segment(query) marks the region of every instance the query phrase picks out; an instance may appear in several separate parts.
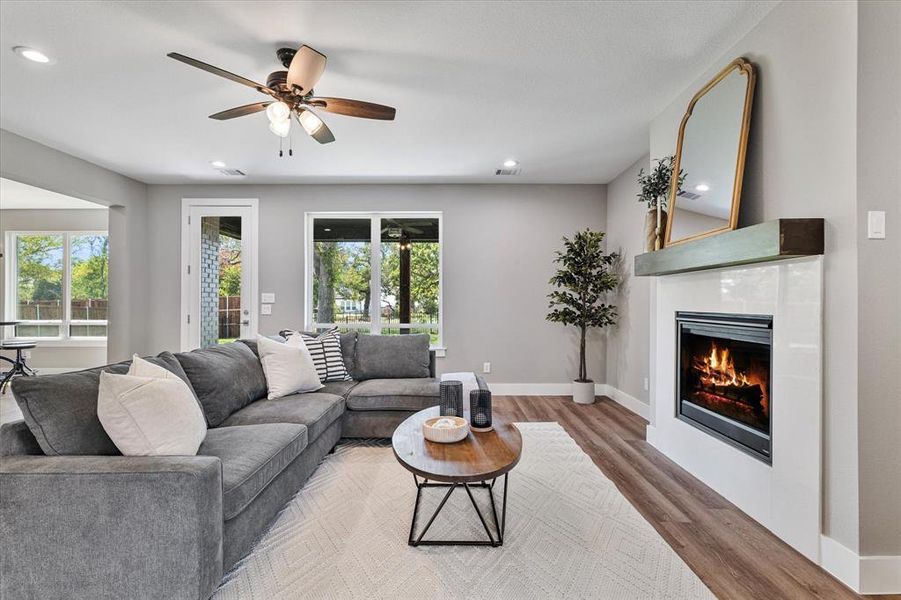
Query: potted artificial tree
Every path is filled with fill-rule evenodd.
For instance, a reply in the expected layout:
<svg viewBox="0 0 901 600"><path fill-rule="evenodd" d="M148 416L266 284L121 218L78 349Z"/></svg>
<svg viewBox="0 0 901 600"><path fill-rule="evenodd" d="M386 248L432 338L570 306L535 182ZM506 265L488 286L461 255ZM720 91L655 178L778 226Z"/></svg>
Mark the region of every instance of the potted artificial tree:
<svg viewBox="0 0 901 600"><path fill-rule="evenodd" d="M618 286L620 279L611 269L619 258L619 253L605 253L602 245L605 233L587 230L576 232L572 239L563 237L564 249L556 252L555 262L558 266L549 283L557 288L548 294L549 304L546 320L580 328L579 374L573 382L573 400L581 405L594 403L594 383L588 376L586 364L586 337L589 328L602 328L615 323L617 314L615 306L604 302L608 293Z"/></svg>

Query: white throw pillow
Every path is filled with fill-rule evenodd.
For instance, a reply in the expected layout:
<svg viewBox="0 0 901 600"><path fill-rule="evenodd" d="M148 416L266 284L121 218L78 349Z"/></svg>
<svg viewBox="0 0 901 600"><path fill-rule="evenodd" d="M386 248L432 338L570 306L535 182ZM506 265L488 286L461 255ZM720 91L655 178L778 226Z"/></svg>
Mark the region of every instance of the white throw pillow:
<svg viewBox="0 0 901 600"><path fill-rule="evenodd" d="M206 434L206 421L193 393L185 382L176 375L161 367L135 357L127 375L120 375L101 372L97 410L98 417L104 429L123 455L136 456L195 455Z"/></svg>
<svg viewBox="0 0 901 600"><path fill-rule="evenodd" d="M317 390L323 387L321 383L312 358L309 351L300 336L293 336L288 342L282 343L257 335L258 351L268 387L268 398L272 399L299 392L309 392Z"/></svg>

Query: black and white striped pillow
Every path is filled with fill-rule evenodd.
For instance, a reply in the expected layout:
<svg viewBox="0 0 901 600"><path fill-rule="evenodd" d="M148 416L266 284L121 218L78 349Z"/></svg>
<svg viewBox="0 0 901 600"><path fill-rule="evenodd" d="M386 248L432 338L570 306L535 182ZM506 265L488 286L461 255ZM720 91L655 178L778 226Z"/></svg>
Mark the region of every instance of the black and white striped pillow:
<svg viewBox="0 0 901 600"><path fill-rule="evenodd" d="M351 379L344 364L342 354L340 342L340 336L337 327L318 335L314 336L299 332L286 332L288 337L300 335L310 353L315 367L321 382L332 381L343 381Z"/></svg>

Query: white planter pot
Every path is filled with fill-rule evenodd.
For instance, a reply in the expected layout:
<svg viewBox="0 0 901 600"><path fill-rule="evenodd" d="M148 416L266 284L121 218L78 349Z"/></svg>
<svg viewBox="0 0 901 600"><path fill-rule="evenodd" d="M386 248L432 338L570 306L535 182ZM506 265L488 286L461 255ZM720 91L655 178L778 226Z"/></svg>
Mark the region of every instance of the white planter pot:
<svg viewBox="0 0 901 600"><path fill-rule="evenodd" d="M595 385L593 381L581 382L573 381L572 384L573 399L575 403L582 404L593 404L595 401Z"/></svg>

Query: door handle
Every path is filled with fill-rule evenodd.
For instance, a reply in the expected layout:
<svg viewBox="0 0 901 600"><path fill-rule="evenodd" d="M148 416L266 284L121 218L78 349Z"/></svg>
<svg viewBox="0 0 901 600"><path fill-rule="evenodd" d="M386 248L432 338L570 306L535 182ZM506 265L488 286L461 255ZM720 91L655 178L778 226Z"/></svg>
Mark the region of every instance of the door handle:
<svg viewBox="0 0 901 600"><path fill-rule="evenodd" d="M242 319L241 324L245 326L249 326L250 325L250 321L248 320L243 320Z"/></svg>

